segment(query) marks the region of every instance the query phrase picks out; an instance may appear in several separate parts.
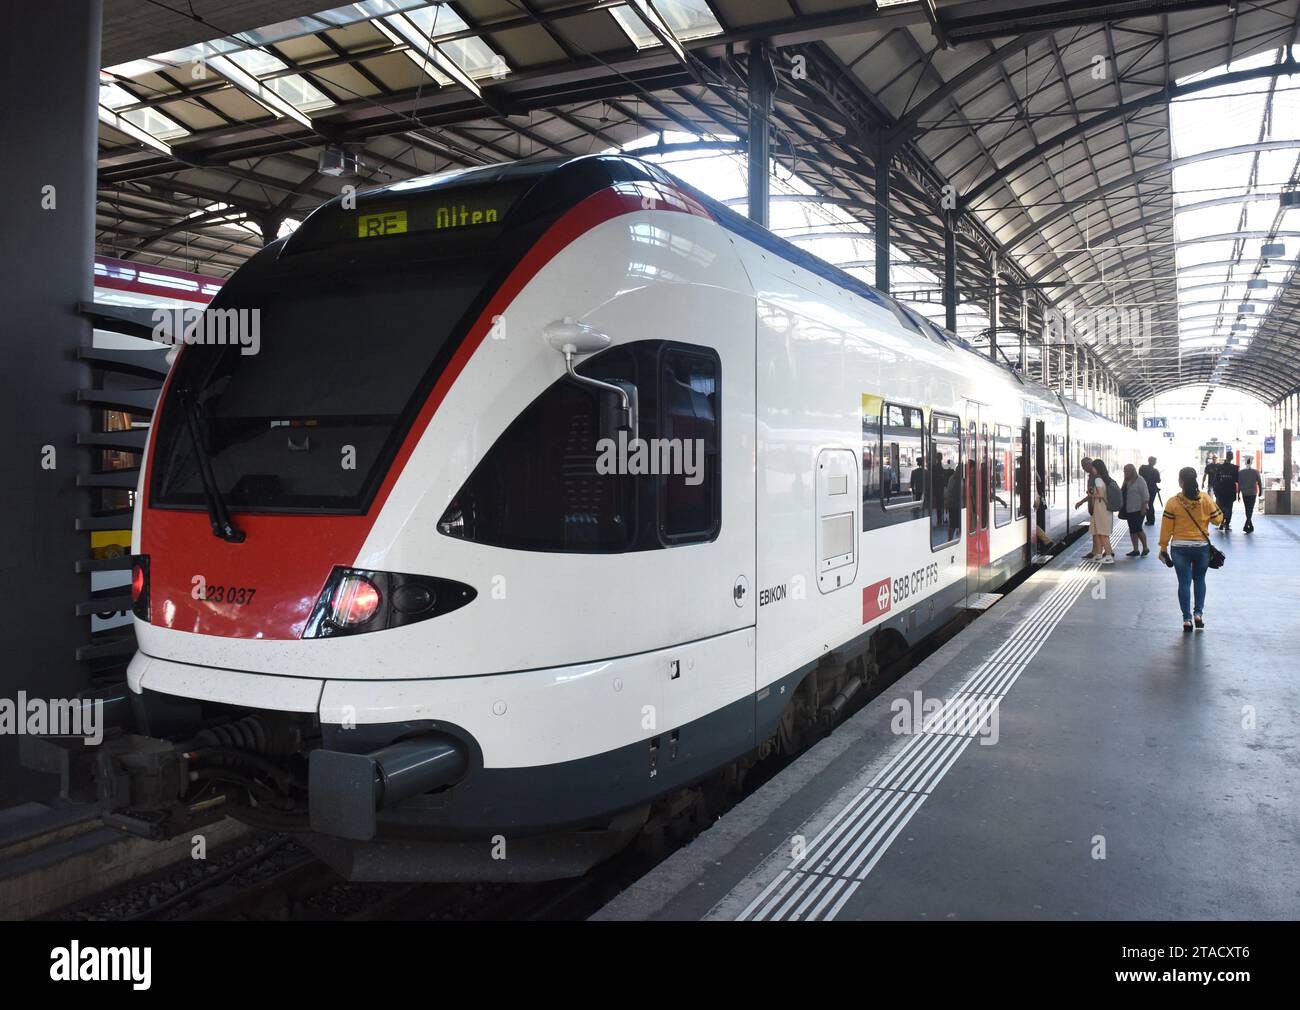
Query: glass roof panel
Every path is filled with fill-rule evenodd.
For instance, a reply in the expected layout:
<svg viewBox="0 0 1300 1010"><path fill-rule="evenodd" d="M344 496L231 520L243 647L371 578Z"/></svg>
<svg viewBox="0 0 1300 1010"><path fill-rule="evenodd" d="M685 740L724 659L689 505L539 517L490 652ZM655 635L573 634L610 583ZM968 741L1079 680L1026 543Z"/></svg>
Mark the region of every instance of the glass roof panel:
<svg viewBox="0 0 1300 1010"><path fill-rule="evenodd" d="M1300 145L1286 144L1300 137L1300 76L1281 76L1274 83L1255 81L1226 85L1171 103L1170 114L1172 154L1177 159L1235 147L1282 142L1282 147L1208 159L1175 168L1173 175L1176 206L1235 196L1235 201L1176 214L1180 351L1218 351L1210 384L1212 390L1264 322L1281 289L1276 280L1289 266L1262 258L1264 240L1285 241L1285 231L1300 229L1300 215L1282 209L1277 196L1300 170ZM1283 52L1272 49L1206 72L1211 75L1275 64ZM1224 236L1220 241L1195 241L1208 236Z"/></svg>
<svg viewBox="0 0 1300 1010"><path fill-rule="evenodd" d="M647 19L653 19L657 13L663 23L679 41L686 41L721 34L723 30L707 3L702 0L656 0L652 8L634 0L632 4L612 8L610 12L623 30L638 48L650 48L663 44L647 24Z"/></svg>
<svg viewBox="0 0 1300 1010"><path fill-rule="evenodd" d="M301 75L291 74L262 80L264 85L300 111L309 112L333 106L334 103ZM288 65L268 52L258 49L250 49L229 55L230 60L259 79L286 69Z"/></svg>
<svg viewBox="0 0 1300 1010"><path fill-rule="evenodd" d="M188 135L189 131L178 123L156 109L150 107L120 113L121 118L159 140L167 141ZM99 97L100 105L115 112L126 106L136 104L140 100L118 85L101 80Z"/></svg>

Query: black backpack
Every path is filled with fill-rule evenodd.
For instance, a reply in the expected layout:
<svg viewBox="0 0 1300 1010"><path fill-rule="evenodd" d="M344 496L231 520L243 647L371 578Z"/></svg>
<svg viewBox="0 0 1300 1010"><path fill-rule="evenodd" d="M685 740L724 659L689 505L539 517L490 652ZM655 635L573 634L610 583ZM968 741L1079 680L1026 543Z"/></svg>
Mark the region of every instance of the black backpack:
<svg viewBox="0 0 1300 1010"><path fill-rule="evenodd" d="M1117 482L1112 478L1106 477L1106 491L1107 509L1111 512L1119 512L1123 511L1123 497L1121 489Z"/></svg>

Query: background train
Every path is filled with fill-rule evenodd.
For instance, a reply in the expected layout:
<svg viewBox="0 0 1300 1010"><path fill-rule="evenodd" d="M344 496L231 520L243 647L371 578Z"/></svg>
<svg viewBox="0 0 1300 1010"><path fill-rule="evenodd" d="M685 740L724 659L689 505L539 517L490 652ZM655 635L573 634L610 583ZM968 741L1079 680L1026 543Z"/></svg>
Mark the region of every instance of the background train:
<svg viewBox="0 0 1300 1010"><path fill-rule="evenodd" d="M1085 519L1080 455L1136 462L1137 435L1001 367L914 313L639 160L598 155L559 163L521 163L408 181L317 209L295 233L266 247L224 284L212 307L260 310L260 353L233 344L185 346L171 369L153 425L136 499L133 586L138 643L117 733L94 755L92 777L113 822L154 836L179 832L225 812L259 825L305 831L308 842L352 878L538 877L577 874L637 830L649 804L727 765L799 745L825 727L886 660L1031 564L1037 524L1057 539ZM703 468L694 474L602 469L600 447L621 440L698 445Z"/></svg>

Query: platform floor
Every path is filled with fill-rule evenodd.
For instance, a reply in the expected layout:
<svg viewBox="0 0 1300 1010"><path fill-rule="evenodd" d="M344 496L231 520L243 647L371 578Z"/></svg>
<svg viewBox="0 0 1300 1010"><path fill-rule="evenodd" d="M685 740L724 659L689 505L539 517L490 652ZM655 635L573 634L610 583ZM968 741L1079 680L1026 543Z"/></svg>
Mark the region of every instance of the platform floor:
<svg viewBox="0 0 1300 1010"><path fill-rule="evenodd" d="M1300 919L1300 517L1263 516L1254 535L1211 533L1229 558L1223 569L1209 573L1205 632L1183 634L1174 574L1155 557L1127 559L1127 529L1116 540L1117 564L1104 567L1081 560L1089 541L1084 537L730 813L597 913L598 919ZM915 708L916 696L945 709L915 727L902 703ZM953 717L974 713L969 726Z"/></svg>

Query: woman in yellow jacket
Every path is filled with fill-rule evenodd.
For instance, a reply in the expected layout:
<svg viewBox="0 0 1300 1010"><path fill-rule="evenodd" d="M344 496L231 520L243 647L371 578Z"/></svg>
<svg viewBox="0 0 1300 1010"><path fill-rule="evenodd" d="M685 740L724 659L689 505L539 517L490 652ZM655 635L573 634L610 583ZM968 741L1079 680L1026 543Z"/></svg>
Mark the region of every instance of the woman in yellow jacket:
<svg viewBox="0 0 1300 1010"><path fill-rule="evenodd" d="M1187 466L1178 472L1181 492L1166 501L1159 537L1160 558L1165 564L1175 568L1178 578L1178 598L1182 612L1184 633L1204 629L1203 612L1206 590L1205 578L1209 565L1208 525L1222 522L1222 512L1214 502L1200 492L1197 471ZM1191 598L1194 586L1194 606Z"/></svg>

